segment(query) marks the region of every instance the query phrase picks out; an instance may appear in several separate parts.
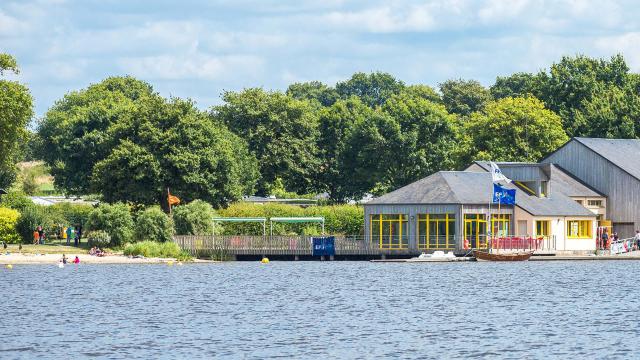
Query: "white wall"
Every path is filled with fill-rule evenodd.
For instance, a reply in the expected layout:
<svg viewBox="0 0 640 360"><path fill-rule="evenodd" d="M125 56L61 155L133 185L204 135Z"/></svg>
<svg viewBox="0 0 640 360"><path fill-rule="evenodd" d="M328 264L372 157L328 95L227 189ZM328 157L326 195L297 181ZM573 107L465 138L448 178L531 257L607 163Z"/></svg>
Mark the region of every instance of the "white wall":
<svg viewBox="0 0 640 360"><path fill-rule="evenodd" d="M550 221L550 231L551 237L555 237L555 250L561 252L566 251L585 252L597 250L595 241L597 225L595 216L587 218L583 217L563 217L559 216L553 217L533 216L520 208L516 206L514 214L516 225L519 220L527 220L527 234L531 236L535 235L535 221ZM592 237L588 239L571 239L566 236L566 222L571 220L590 220L592 223Z"/></svg>

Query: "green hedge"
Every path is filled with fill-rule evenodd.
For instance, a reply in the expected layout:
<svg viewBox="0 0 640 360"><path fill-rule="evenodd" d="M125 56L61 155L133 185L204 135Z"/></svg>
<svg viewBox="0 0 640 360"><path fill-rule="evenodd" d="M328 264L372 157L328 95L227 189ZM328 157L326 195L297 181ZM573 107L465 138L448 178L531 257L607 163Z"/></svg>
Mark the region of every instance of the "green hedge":
<svg viewBox="0 0 640 360"><path fill-rule="evenodd" d="M363 235L364 211L361 206L353 205L314 206L303 208L299 206L282 204L268 204L264 205L240 202L231 204L228 208L217 211L221 217L262 217L266 218L277 217L325 217L325 234ZM306 234L313 235L320 234L321 230L320 224L304 223L294 224L274 223L274 234ZM247 235L257 235L262 234L262 225L258 223L224 223L224 229L223 234L230 235L242 234Z"/></svg>
<svg viewBox="0 0 640 360"><path fill-rule="evenodd" d="M184 253L176 243L170 242L165 242L163 243L151 241L144 241L126 245L123 251L124 255L132 256L141 255L145 257L174 258L182 260L186 260L190 258L188 254Z"/></svg>

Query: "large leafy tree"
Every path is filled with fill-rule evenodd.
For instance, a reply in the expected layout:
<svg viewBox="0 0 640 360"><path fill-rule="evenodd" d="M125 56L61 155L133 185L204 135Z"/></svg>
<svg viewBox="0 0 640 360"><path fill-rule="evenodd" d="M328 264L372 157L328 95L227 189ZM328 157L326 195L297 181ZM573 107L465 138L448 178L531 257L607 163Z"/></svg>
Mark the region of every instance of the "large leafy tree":
<svg viewBox="0 0 640 360"><path fill-rule="evenodd" d="M591 58L580 55L573 57L563 57L560 62L552 65L549 72L539 74L539 94L534 94L546 103L547 108L559 114L562 119L564 128L569 136L584 136L590 134L593 125L589 118L576 116L592 98L602 86L611 86L622 88L626 87L629 79L629 69L624 59L621 55L614 56L609 60Z"/></svg>
<svg viewBox="0 0 640 360"><path fill-rule="evenodd" d="M580 135L594 137L617 138L633 138L640 135L640 97L630 88L622 89L618 87L610 85L597 85L594 93L589 100L584 99L575 114L576 123L588 124L587 131Z"/></svg>
<svg viewBox="0 0 640 360"><path fill-rule="evenodd" d="M15 81L0 78L0 187L6 187L13 183L17 171L15 164L20 156L20 144L27 141L27 135L26 127L33 114L33 100L27 87ZM15 58L7 54L0 53L0 77L7 72L19 73L19 69Z"/></svg>
<svg viewBox="0 0 640 360"><path fill-rule="evenodd" d="M455 80L447 80L439 85L440 91L442 95L442 100L448 112L457 114L463 116L468 116L473 112L481 110L488 101L492 99L490 92L476 80L469 80L457 79Z"/></svg>
<svg viewBox="0 0 640 360"><path fill-rule="evenodd" d="M223 96L224 104L213 108L212 117L227 125L229 129L247 141L250 150L259 161L260 179L257 186L258 194L268 195L276 179L280 178L287 190L299 193L306 193L315 190L315 176L319 166L316 145L318 122L316 108L307 101L297 100L279 92L267 92L256 87L239 92L226 92Z"/></svg>
<svg viewBox="0 0 640 360"><path fill-rule="evenodd" d="M451 170L455 168L457 163L457 141L459 137L459 129L456 117L448 113L443 105L432 102L421 96L417 96L410 94L395 95L385 103L382 110L397 122L401 130L400 141L400 146L394 153L393 160L387 164L385 184L388 189L394 189L400 187L440 170Z"/></svg>
<svg viewBox="0 0 640 360"><path fill-rule="evenodd" d="M524 73L520 72L504 77L497 77L495 83L490 88L490 92L494 99L499 99L507 97L525 97L529 95L540 96L540 75L536 75L529 73Z"/></svg>
<svg viewBox="0 0 640 360"><path fill-rule="evenodd" d="M388 176L389 164L398 159L397 152L401 145L401 129L399 123L383 112L375 111L356 124L347 137L345 147L340 157L340 167L345 170L345 174L351 178L344 182L340 188L337 198L358 200L366 193L380 194L388 190Z"/></svg>
<svg viewBox="0 0 640 360"><path fill-rule="evenodd" d="M470 142L466 161L476 160L515 161L535 162L539 160L546 154L556 149L568 140L567 136L563 129L560 117L551 111L546 109L541 101L533 97L521 98L515 98L507 97L487 104L482 112L473 113L463 126L466 137Z"/></svg>
<svg viewBox="0 0 640 360"><path fill-rule="evenodd" d="M355 129L363 123L375 116L375 111L366 105L357 97L353 96L345 100L340 100L322 111L319 118L319 135L317 143L321 162L318 173L318 179L321 188L327 191L331 199L337 202L341 202L352 196L354 192L360 191L367 192L370 188L355 189L354 184L353 167L354 163L345 161L345 157L349 156L355 149L351 149L349 141Z"/></svg>
<svg viewBox="0 0 640 360"><path fill-rule="evenodd" d="M125 201L140 204L166 203L166 188L186 201L199 198L221 207L252 191L256 176L256 161L249 153L245 143L222 126L213 122L206 114L197 110L192 102L179 99L166 100L155 93L148 84L129 77L108 79L79 92L69 94L48 111L39 128L43 141L44 159L51 166L56 184L69 193L100 193L108 202Z"/></svg>
<svg viewBox="0 0 640 360"><path fill-rule="evenodd" d="M368 74L359 72L354 74L350 79L336 84L336 90L341 97L346 98L353 96L357 96L366 104L371 107L381 106L389 98L393 95L401 92L405 86L403 82L396 79L390 74L381 72L376 72Z"/></svg>
<svg viewBox="0 0 640 360"><path fill-rule="evenodd" d="M302 100L317 101L322 106L330 106L335 103L339 96L336 90L319 81L312 81L308 82L291 84L288 88L286 94L295 99Z"/></svg>

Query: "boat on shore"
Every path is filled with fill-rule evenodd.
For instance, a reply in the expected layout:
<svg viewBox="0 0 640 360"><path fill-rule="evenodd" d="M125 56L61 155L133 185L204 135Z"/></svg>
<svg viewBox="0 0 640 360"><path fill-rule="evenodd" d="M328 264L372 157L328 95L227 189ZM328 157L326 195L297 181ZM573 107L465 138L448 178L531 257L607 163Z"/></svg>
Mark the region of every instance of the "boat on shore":
<svg viewBox="0 0 640 360"><path fill-rule="evenodd" d="M473 250L473 256L479 261L527 261L532 256L532 252L503 254L493 253L483 251Z"/></svg>

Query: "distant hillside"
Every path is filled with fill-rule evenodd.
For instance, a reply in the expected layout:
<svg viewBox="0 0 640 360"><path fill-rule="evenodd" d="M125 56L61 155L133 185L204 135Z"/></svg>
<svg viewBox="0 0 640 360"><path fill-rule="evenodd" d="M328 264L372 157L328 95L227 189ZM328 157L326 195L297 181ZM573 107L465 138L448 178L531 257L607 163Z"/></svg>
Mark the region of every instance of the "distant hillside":
<svg viewBox="0 0 640 360"><path fill-rule="evenodd" d="M56 195L56 191L53 184L53 179L46 166L43 161L31 161L27 162L22 162L17 164L19 171L14 187L15 190L20 190L30 195Z"/></svg>

